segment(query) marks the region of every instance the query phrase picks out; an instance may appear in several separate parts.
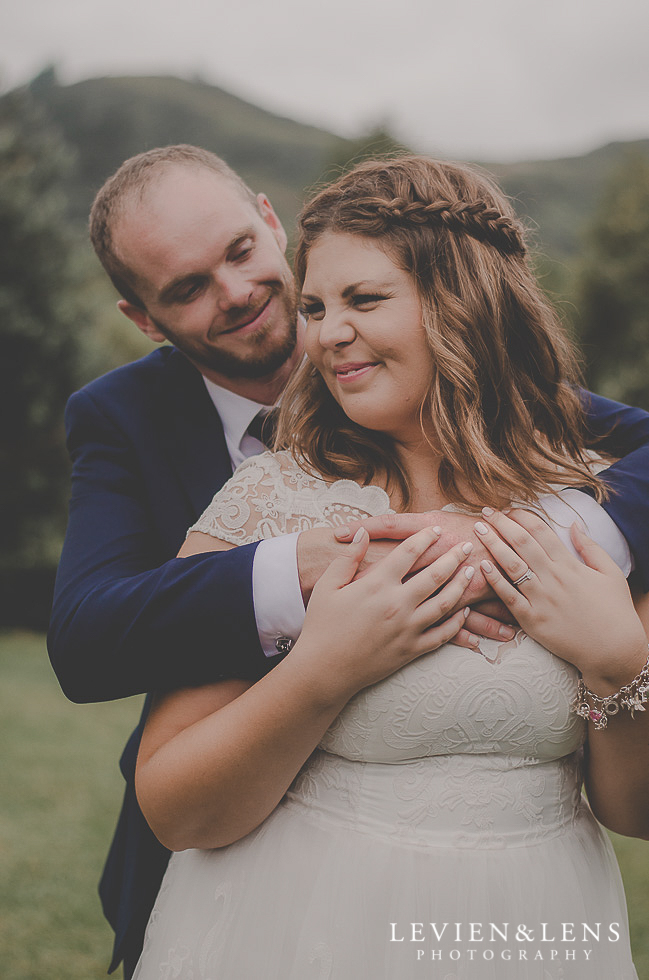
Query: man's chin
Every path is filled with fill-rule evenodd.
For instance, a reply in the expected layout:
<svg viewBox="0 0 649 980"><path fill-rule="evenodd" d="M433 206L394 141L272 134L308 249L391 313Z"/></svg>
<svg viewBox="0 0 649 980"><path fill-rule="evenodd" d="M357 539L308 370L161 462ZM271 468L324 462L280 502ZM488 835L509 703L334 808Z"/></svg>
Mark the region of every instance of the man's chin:
<svg viewBox="0 0 649 980"><path fill-rule="evenodd" d="M236 379L257 380L275 374L290 358L295 347L291 351L278 353L263 359L252 360L244 360L232 357L213 357L199 361L194 358L194 362L200 367L214 372L230 379Z"/></svg>
<svg viewBox="0 0 649 980"><path fill-rule="evenodd" d="M255 380L274 375L294 354L297 346L297 315L291 308L288 318L289 326L285 328L284 338L272 337L270 326L259 331L255 343L248 345L248 352L240 353L213 346L197 345L184 342L183 337L154 321L162 333L190 360L201 370L210 371L230 379Z"/></svg>
<svg viewBox="0 0 649 980"><path fill-rule="evenodd" d="M197 366L217 373L225 377L236 379L257 380L274 374L294 355L297 342L296 336L292 333L283 344L278 345L267 351L260 351L245 357L221 350L200 351L200 355L196 352L184 351Z"/></svg>

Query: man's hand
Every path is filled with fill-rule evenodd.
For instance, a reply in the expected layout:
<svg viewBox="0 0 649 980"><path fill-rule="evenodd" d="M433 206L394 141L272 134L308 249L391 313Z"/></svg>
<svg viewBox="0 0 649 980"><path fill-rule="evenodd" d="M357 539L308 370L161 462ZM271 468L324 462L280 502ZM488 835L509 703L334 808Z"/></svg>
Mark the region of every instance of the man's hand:
<svg viewBox="0 0 649 980"><path fill-rule="evenodd" d="M470 605L495 596L481 571L478 563L485 558L491 558L479 536L475 532L475 517L448 511L432 511L421 514L398 514L375 517L335 529L334 533L337 540L343 542L351 541L356 530L362 526L369 532L371 542L397 542L428 526L438 526L441 532L439 537L420 559L415 567L415 571L428 565L457 544L467 541L473 543L473 549L467 561L476 567L476 573L464 598ZM369 563L377 559L370 553L361 568L361 575Z"/></svg>
<svg viewBox="0 0 649 980"><path fill-rule="evenodd" d="M463 628L459 633L454 642L460 645L472 648L478 647L481 637L488 638L503 642L512 639L516 633L518 625L515 619L503 602L497 599L493 599L475 603L470 607L470 611Z"/></svg>
<svg viewBox="0 0 649 980"><path fill-rule="evenodd" d="M298 572L303 601L306 607L316 583L335 558L348 556L353 534L348 534L345 526L344 533L338 538L338 534L344 529L316 528L301 532L298 537L297 550ZM415 530L390 538L382 538L370 541L363 561L361 565L363 572L390 554L399 543L415 531ZM429 565L433 558L417 565L418 569ZM438 554L445 553L449 548L439 549ZM429 526L431 522L427 522L416 529Z"/></svg>
<svg viewBox="0 0 649 980"><path fill-rule="evenodd" d="M423 528L433 525L441 529L440 536L418 561L415 570L425 567L459 543L469 541L474 545L466 563L476 568L476 574L462 597L462 605L472 605L472 611L454 642L475 648L481 636L497 639L510 639L515 632L509 625L513 620L503 605L496 600L481 571L479 563L488 553L474 529L475 517L448 511L434 511L423 514L383 515L334 529L320 528L302 532L299 536L297 550L299 578L303 597L306 606L316 582L334 558L347 554L349 544L359 527L365 527L371 538L360 574L389 554L398 543Z"/></svg>

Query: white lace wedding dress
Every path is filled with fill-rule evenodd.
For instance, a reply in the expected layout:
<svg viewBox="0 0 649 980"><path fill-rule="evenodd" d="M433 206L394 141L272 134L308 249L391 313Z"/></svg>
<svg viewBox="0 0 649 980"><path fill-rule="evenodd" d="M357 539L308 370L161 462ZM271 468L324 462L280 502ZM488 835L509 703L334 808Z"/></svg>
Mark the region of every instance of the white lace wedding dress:
<svg viewBox="0 0 649 980"><path fill-rule="evenodd" d="M298 775L279 807L258 829L232 846L211 851L189 850L173 855L150 921L135 980L412 980L432 977L441 980L613 980L637 978L631 959L624 894L612 847L581 796L580 762L586 724L569 710L578 677L574 668L520 632L512 642L483 641L481 654L448 644L353 697ZM344 480L329 485L303 472L287 453L267 454L248 460L218 494L195 528L236 544L389 511L385 491Z"/></svg>

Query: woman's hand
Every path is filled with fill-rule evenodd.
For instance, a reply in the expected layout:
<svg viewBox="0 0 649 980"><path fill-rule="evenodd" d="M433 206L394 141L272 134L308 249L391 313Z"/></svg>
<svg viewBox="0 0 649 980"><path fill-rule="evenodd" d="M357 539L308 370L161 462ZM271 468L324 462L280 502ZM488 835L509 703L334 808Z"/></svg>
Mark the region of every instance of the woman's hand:
<svg viewBox="0 0 649 980"><path fill-rule="evenodd" d="M289 656L296 669L305 668L311 672L324 697L350 697L359 690L388 676L412 660L454 638L465 622L467 610L463 608L447 619L440 622L458 603L473 577L474 569L470 566L458 570L473 548L470 542L457 545L424 569L412 575L412 570L423 552L439 537L439 529L428 527L406 539L362 577L352 582L370 541L366 529L358 529L349 555L334 560L315 586L309 603L301 637Z"/></svg>
<svg viewBox="0 0 649 980"><path fill-rule="evenodd" d="M581 672L587 686L601 696L614 692L637 675L646 660L647 638L622 572L604 550L589 538L575 522L571 529L572 541L583 562L570 553L552 529L539 516L524 510L514 510L507 515L484 508L483 513L486 523L478 522L475 529L508 579L490 561L480 563L486 579L526 632L557 655L574 664ZM519 581L529 571L529 576Z"/></svg>
<svg viewBox="0 0 649 980"><path fill-rule="evenodd" d="M194 689L172 692L158 697L148 718L138 760L136 788L144 814L160 840L173 849L224 846L242 837L260 824L276 807L298 771L351 696L364 687L386 677L411 660L453 638L464 621L463 610L439 624L456 604L473 577L461 566L470 550L458 545L423 571L410 575L413 565L438 532L430 527L406 540L359 581L352 581L367 548L369 537L362 529L345 557L335 559L314 588L301 637L283 661L252 686L240 681L226 681Z"/></svg>
<svg viewBox="0 0 649 980"><path fill-rule="evenodd" d="M370 536L370 546L359 570L358 577L365 575L373 563L383 557L397 541L401 541L429 525L441 527L441 533L426 551L422 553L415 566L416 570L424 567L446 552L456 544L469 540L474 546L471 555L476 572L462 598L463 605L471 607L465 626L454 639L456 644L476 650L482 637L501 641L512 639L517 631L512 627L510 616L496 597L479 569L479 559L488 557L488 553L474 527L475 518L468 514L442 510L421 513L386 514L352 522L334 530L336 541L351 542L354 533L363 526Z"/></svg>

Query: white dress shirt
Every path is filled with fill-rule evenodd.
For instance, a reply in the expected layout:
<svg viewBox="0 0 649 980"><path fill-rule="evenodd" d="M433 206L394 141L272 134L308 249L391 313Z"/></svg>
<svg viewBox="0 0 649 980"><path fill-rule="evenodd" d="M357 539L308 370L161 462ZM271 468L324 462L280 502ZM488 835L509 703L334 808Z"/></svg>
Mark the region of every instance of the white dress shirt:
<svg viewBox="0 0 649 980"><path fill-rule="evenodd" d="M297 566L297 532L261 542L256 551L253 563L253 600L257 627L262 647L266 656L274 656L287 650L300 634L305 616ZM546 517L564 544L576 554L570 539L570 526L578 517L589 536L604 548L627 576L634 565L629 547L624 536L604 509L589 495L572 488L561 491L558 496L548 495L539 498L538 510ZM234 469L247 458L265 451L266 447L247 432L247 427L260 410L273 407L259 404L225 389L204 378L205 385L222 421L227 448Z"/></svg>
<svg viewBox="0 0 649 980"><path fill-rule="evenodd" d="M252 587L256 623L262 649L267 657L286 651L301 632L305 611L299 581L296 552L298 532L260 542L253 560ZM261 410L270 408L221 387L204 377L206 388L220 416L230 459L234 469L247 458L265 452L266 446L247 432L248 425Z"/></svg>

